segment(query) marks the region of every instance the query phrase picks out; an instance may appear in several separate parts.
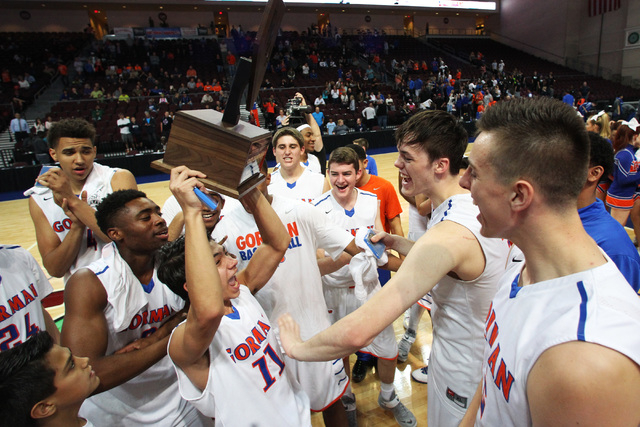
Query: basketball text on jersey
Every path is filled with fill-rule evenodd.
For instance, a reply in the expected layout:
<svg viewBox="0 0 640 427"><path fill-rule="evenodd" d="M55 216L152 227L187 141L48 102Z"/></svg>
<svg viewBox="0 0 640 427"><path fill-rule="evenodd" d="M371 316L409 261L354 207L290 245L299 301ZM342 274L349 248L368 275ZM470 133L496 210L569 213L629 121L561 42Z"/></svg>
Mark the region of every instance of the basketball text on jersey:
<svg viewBox="0 0 640 427"><path fill-rule="evenodd" d="M257 249L262 243L262 239L259 231L257 231L244 235L238 236L236 240L236 246L239 250L240 258L245 261L249 260ZM299 240L299 233L296 221L286 224L288 232L291 238L291 242L288 249L292 249L303 246L302 245Z"/></svg>
<svg viewBox="0 0 640 427"><path fill-rule="evenodd" d="M502 358L498 366L498 361L500 354L500 344L497 339L499 334L499 326L496 320L496 314L493 308L493 304L491 304L486 320L485 337L489 345L493 350L487 360L487 370L485 370L482 388L482 396L480 408L480 414L483 415L487 393L487 374L490 372L493 378L493 382L498 389L502 391L503 398L509 403L511 387L515 380Z"/></svg>

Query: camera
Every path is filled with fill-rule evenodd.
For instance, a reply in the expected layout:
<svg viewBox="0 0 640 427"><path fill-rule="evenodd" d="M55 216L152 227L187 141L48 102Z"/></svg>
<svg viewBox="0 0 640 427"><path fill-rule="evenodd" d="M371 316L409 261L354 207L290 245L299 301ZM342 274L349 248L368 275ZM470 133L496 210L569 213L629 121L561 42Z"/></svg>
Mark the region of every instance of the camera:
<svg viewBox="0 0 640 427"><path fill-rule="evenodd" d="M313 112L313 107L308 105L301 105L302 100L299 98L293 98L288 100L285 106L286 108L286 114L292 119L303 119L305 114Z"/></svg>

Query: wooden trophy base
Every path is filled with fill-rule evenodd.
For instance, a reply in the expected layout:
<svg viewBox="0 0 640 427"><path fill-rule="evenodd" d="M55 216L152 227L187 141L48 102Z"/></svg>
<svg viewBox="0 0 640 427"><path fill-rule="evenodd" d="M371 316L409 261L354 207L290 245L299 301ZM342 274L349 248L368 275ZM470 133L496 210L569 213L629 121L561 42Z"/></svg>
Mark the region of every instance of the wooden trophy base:
<svg viewBox="0 0 640 427"><path fill-rule="evenodd" d="M241 121L232 128L222 123L222 114L214 110L206 109L177 112L174 120L163 159L152 162L151 166L168 174L173 167L183 165L206 174L207 178L201 180L208 188L234 198L240 198L266 178L259 172L259 165L263 162L272 134L268 131Z"/></svg>

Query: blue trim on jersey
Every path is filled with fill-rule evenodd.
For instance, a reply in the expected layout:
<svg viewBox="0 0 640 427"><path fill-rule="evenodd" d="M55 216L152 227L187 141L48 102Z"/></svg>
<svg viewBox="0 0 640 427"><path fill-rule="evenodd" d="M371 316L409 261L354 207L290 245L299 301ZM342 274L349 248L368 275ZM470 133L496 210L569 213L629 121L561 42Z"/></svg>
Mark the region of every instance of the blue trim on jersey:
<svg viewBox="0 0 640 427"><path fill-rule="evenodd" d="M107 265L102 271L95 273L96 275L97 276L101 274L102 274L108 270L109 266Z"/></svg>
<svg viewBox="0 0 640 427"><path fill-rule="evenodd" d="M345 215L352 218L355 213L355 208L353 208L350 210L344 209Z"/></svg>
<svg viewBox="0 0 640 427"><path fill-rule="evenodd" d="M142 286L144 291L148 294L152 291L155 285L153 278L152 278L149 283L145 285L146 284L141 283L141 287Z"/></svg>
<svg viewBox="0 0 640 427"><path fill-rule="evenodd" d="M287 182L286 184L289 189L291 189L295 188L295 187L297 183L297 181L293 183L291 183L291 184Z"/></svg>
<svg viewBox="0 0 640 427"><path fill-rule="evenodd" d="M441 220L441 222L445 220L448 214L448 211L451 210L452 206L452 199L449 199L448 205L447 208L443 214L443 216Z"/></svg>
<svg viewBox="0 0 640 427"><path fill-rule="evenodd" d="M321 203L325 201L331 197L331 194L328 194L327 196L320 200L316 203L315 202L315 206L317 206Z"/></svg>
<svg viewBox="0 0 640 427"><path fill-rule="evenodd" d="M0 247L0 249L16 249L22 247L18 245L13 245L15 246L4 246Z"/></svg>
<svg viewBox="0 0 640 427"><path fill-rule="evenodd" d="M240 315L237 309L232 304L232 313L226 314L225 316L231 319L237 320L240 319Z"/></svg>
<svg viewBox="0 0 640 427"><path fill-rule="evenodd" d="M309 165L309 160L306 161L308 162L301 162L303 166L304 165L306 167L310 166Z"/></svg>
<svg viewBox="0 0 640 427"><path fill-rule="evenodd" d="M577 285L581 298L580 311L580 316L578 325L577 336L578 341L585 341L585 326L587 314L587 305L588 299L586 291L583 282L579 281Z"/></svg>
<svg viewBox="0 0 640 427"><path fill-rule="evenodd" d="M518 284L520 276L519 272L514 279L511 285L511 289L509 297L511 298L515 298L517 294L521 289L521 288Z"/></svg>
<svg viewBox="0 0 640 427"><path fill-rule="evenodd" d="M371 196L372 197L377 198L377 195L373 193L366 191L364 191L360 190L360 194L367 196Z"/></svg>

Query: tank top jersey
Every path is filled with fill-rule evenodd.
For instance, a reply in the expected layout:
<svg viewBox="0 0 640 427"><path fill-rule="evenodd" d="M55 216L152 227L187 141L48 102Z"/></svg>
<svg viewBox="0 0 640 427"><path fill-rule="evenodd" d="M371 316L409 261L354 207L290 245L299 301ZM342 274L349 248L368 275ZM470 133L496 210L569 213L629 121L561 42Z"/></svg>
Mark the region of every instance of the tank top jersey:
<svg viewBox="0 0 640 427"><path fill-rule="evenodd" d="M309 154L306 162L300 162L301 166L302 166L308 169L312 172L321 174L321 168L319 159L314 155ZM276 171L280 166L280 163L277 163L275 167Z"/></svg>
<svg viewBox="0 0 640 427"><path fill-rule="evenodd" d="M507 240L485 238L480 233L481 226L476 217L479 212L478 207L474 205L469 193L452 196L434 209L428 225L428 230L443 221L452 221L463 226L473 233L480 245L485 257L485 269L479 277L471 281L465 281L446 276L431 290L433 305L431 311L434 334L430 358L429 379L436 388L439 395L446 395L454 406L466 408L475 393L481 377L482 356L484 347L484 323L492 299L496 291L498 282L504 271L508 248Z"/></svg>
<svg viewBox="0 0 640 427"><path fill-rule="evenodd" d="M52 287L47 278L31 254L20 246L2 245L0 249L0 351L8 350L20 344L39 331L46 331L42 303L42 299L52 292Z"/></svg>
<svg viewBox="0 0 640 427"><path fill-rule="evenodd" d="M356 188L358 194L354 207L349 211L343 208L329 191L313 201L313 204L327 215L330 222L339 226L347 231L354 237L359 228L365 227L373 229L375 225L375 221L378 210L378 200L376 195L372 193L363 191ZM345 265L336 271L332 273L322 276L322 281L325 286L341 288L354 286L354 281L352 276L349 271L349 266Z"/></svg>
<svg viewBox="0 0 640 427"><path fill-rule="evenodd" d="M271 182L268 187L269 194L274 195L278 195L292 199L301 200L306 202L310 202L315 198L322 194L324 187L325 178L322 174L312 172L306 167L296 182L289 184L281 175L279 169L271 174Z"/></svg>
<svg viewBox="0 0 640 427"><path fill-rule="evenodd" d="M81 192L87 191L87 202L94 210L100 202L109 194L113 191L111 184L112 177L119 169L106 166L95 163L85 183ZM33 194L32 197L41 209L61 242L64 240L71 226L71 221L64 212L61 207L56 204L51 189L39 194ZM105 243L93 236L92 231L87 227L85 227L82 244L77 257L64 277L65 283L76 270L87 265L100 258L101 251Z"/></svg>
<svg viewBox="0 0 640 427"><path fill-rule="evenodd" d="M608 256L606 264L586 271L521 287L517 286L524 262L512 262L503 276L486 320L483 372L483 396L476 420L476 426L532 426L526 392L528 375L540 355L551 346L573 341L581 341L599 344L624 354L636 363L640 365L640 300Z"/></svg>
<svg viewBox="0 0 640 427"><path fill-rule="evenodd" d="M353 236L330 222L324 212L310 204L275 195L273 199L272 206L289 232L292 241L280 264L269 281L255 296L269 318L276 319L286 312L290 313L299 324L302 338L307 339L330 326L330 322L322 289L321 277L316 258L316 249L323 248L335 259L341 255L345 247L353 240ZM225 246L228 251L236 256L239 261L238 269L242 270L261 242L259 232L254 218L241 207L227 214L214 229L212 236L219 241L223 236L228 236Z"/></svg>
<svg viewBox="0 0 640 427"><path fill-rule="evenodd" d="M311 426L308 398L298 385L287 373L275 334L271 330L271 324L264 312L247 287L242 284L238 298L232 300L233 313L223 316L209 349L209 372L206 387L201 391L192 383L182 369L175 365L181 396L208 417L215 417L216 426Z"/></svg>
<svg viewBox="0 0 640 427"><path fill-rule="evenodd" d="M408 214L409 222L409 228L407 238L415 242L421 236L427 231L428 218L421 215L416 207L410 204L409 205Z"/></svg>
<svg viewBox="0 0 640 427"><path fill-rule="evenodd" d="M121 385L87 399L81 408L80 415L93 421L95 425L114 426L138 426L142 425L173 426L212 425L187 402L180 397L176 376L169 357L165 357L142 373ZM103 249L101 258L86 267L94 272L105 288L108 301L105 312L108 329L108 342L105 354L109 355L135 340L152 334L169 316L183 307L184 301L172 292L158 279L155 270L151 281L148 285L141 284L119 253L114 243L109 243Z"/></svg>

